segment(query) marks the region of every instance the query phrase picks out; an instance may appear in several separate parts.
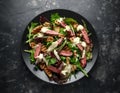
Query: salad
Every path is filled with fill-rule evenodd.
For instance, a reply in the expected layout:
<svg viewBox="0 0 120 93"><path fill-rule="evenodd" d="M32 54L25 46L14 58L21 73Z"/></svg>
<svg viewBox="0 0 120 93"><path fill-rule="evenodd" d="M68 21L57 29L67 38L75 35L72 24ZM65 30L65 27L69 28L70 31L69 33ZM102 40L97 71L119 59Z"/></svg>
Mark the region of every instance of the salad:
<svg viewBox="0 0 120 93"><path fill-rule="evenodd" d="M31 23L29 27L28 25L28 30L27 39L26 43L30 46L30 49L29 50L25 50L25 52L30 53L30 58L31 64L34 64L36 69L40 70L45 72L49 79L50 80L60 84L67 82L68 78L69 80L72 74L73 75L75 76L80 70L87 78L88 76L84 68L86 67L88 61L89 62L92 58L92 50L93 46L92 41L89 37L91 34L88 30L84 20L81 19L81 24L76 21L75 19L66 17L62 17L57 13L53 13L55 14L51 14L51 17L49 21L45 16L40 16L40 19L38 23L32 22Z"/></svg>

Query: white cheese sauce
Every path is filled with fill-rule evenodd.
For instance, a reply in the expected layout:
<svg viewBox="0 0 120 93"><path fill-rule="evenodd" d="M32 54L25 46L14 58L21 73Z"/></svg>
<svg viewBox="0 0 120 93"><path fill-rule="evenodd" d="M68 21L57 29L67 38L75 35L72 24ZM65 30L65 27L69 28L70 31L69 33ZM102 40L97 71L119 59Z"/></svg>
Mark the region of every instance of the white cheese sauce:
<svg viewBox="0 0 120 93"><path fill-rule="evenodd" d="M58 42L56 41L54 42L48 47L47 52L49 52L56 48L58 46Z"/></svg>
<svg viewBox="0 0 120 93"><path fill-rule="evenodd" d="M81 44L85 49L87 46L86 42L82 41Z"/></svg>
<svg viewBox="0 0 120 93"><path fill-rule="evenodd" d="M61 72L63 75L67 75L71 73L72 66L69 64L68 65L64 63L65 67Z"/></svg>
<svg viewBox="0 0 120 93"><path fill-rule="evenodd" d="M77 31L83 30L85 28L81 25L78 25L77 27Z"/></svg>
<svg viewBox="0 0 120 93"><path fill-rule="evenodd" d="M42 33L44 33L48 31L49 30L48 27L42 27L41 30Z"/></svg>
<svg viewBox="0 0 120 93"><path fill-rule="evenodd" d="M42 33L38 33L37 35L38 39L39 37L43 37L45 35Z"/></svg>
<svg viewBox="0 0 120 93"><path fill-rule="evenodd" d="M79 37L75 37L73 41L74 44L76 44L80 43L80 38Z"/></svg>
<svg viewBox="0 0 120 93"><path fill-rule="evenodd" d="M56 20L59 22L60 24L63 20L63 18L60 18Z"/></svg>

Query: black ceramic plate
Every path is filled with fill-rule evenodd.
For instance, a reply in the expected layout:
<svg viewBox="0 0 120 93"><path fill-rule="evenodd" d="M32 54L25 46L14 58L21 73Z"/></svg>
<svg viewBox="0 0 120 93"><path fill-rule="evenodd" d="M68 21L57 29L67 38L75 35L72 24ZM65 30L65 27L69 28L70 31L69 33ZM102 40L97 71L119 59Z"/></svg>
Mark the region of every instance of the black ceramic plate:
<svg viewBox="0 0 120 93"><path fill-rule="evenodd" d="M36 70L38 71L34 70L34 65L30 63L30 59L29 56L30 56L29 54L24 52L25 49L29 49L28 43L27 45L25 42L27 40L26 36L28 33L28 28L27 30L28 25L30 25L31 22L39 22L39 20L40 16L44 16L48 19L50 20L50 15L54 13L58 13L61 15L59 16L65 17L69 17L73 18L79 22L79 23L83 23L81 21L81 19L84 20L87 25L88 30L92 33L91 37L90 37L92 40L94 46L93 49L93 59L89 62L88 62L86 67L85 68L86 72L88 73L92 68L95 63L96 60L98 55L98 43L96 35L94 30L91 24L83 17L79 14L72 11L60 9L56 9L54 10L50 10L42 13L37 16L31 21L30 22L26 27L26 28L23 35L21 46L22 57L23 57L25 63L31 72L40 79L47 82L57 84L53 81L50 81L47 76L44 72L45 71ZM73 75L70 80L68 79L69 80L65 83L63 84L66 84L71 83L80 79L85 76L84 75L82 72L78 72L76 75L77 78L76 79Z"/></svg>

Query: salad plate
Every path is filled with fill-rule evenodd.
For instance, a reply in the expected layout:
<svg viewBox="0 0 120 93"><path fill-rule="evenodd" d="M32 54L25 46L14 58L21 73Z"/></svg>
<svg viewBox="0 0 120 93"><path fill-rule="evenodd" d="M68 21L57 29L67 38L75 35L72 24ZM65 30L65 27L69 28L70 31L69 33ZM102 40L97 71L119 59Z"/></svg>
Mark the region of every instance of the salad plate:
<svg viewBox="0 0 120 93"><path fill-rule="evenodd" d="M52 10L49 10L42 13L33 18L26 27L24 32L23 35L21 43L21 53L24 61L29 70L36 76L40 79L46 82L54 84L68 84L76 81L80 79L85 76L89 78L88 72L91 70L95 63L98 55L98 42L95 31L91 24L87 21L87 19L75 12L69 10L61 9L56 9ZM44 45L47 47L46 52L39 48ZM75 51L78 51L76 50L81 51L78 56L73 56ZM67 71L69 72L65 72L65 69L67 69L68 63L71 68ZM92 48L88 50L89 54L85 50L87 46ZM71 70L72 68L73 64L76 68L75 72ZM60 31L53 31L56 30L52 28L57 27ZM84 57L86 55L86 61L81 62L85 57ZM83 46L81 50L80 45L78 45L79 42ZM77 62L79 61L80 66L78 66ZM82 33L82 29L85 29L86 32L83 31ZM76 32L80 30L81 30L80 34L77 34L80 32ZM67 60L68 60L69 58L69 62L63 62ZM58 42L56 41L60 42L55 45L54 43ZM58 64L62 64L58 67L57 69ZM51 43L51 39L52 37L53 41ZM52 51L53 52L53 56L51 56ZM48 73L47 73L46 69L49 70ZM86 38L86 33L87 33L88 36ZM65 36L61 36L61 32L63 35ZM75 47L73 48L69 47L71 46ZM63 19L65 22L62 23ZM49 71L50 71L51 75L49 74ZM40 31L42 32L38 32L38 30ZM29 31L33 31L32 33ZM44 40L48 40L47 42ZM71 44L70 46L70 42L72 42ZM76 62L75 60L79 60ZM65 78L63 81L63 77ZM38 52L43 51L40 53ZM71 29L72 33L70 31ZM48 27L45 26L47 25ZM59 29L64 29L62 30ZM67 47L67 52L66 50Z"/></svg>

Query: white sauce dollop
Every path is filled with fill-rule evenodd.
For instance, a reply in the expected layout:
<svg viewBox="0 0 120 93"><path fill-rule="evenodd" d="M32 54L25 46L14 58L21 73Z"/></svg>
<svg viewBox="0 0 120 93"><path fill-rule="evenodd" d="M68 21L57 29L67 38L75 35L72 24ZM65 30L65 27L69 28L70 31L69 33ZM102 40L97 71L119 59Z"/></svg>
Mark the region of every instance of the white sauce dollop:
<svg viewBox="0 0 120 93"><path fill-rule="evenodd" d="M58 56L58 52L55 50L54 49L54 54L58 60L61 60L59 54Z"/></svg>
<svg viewBox="0 0 120 93"><path fill-rule="evenodd" d="M63 20L63 18L60 18L56 20L59 22L60 24Z"/></svg>
<svg viewBox="0 0 120 93"><path fill-rule="evenodd" d="M42 33L38 33L37 35L38 39L39 37L43 37L45 35Z"/></svg>
<svg viewBox="0 0 120 93"><path fill-rule="evenodd" d="M58 42L56 41L54 42L48 47L47 52L49 52L56 48L58 46Z"/></svg>
<svg viewBox="0 0 120 93"><path fill-rule="evenodd" d="M85 28L81 25L78 25L77 27L77 31L83 30Z"/></svg>
<svg viewBox="0 0 120 93"><path fill-rule="evenodd" d="M85 49L87 46L86 42L82 41L81 44Z"/></svg>
<svg viewBox="0 0 120 93"><path fill-rule="evenodd" d="M80 38L79 37L75 37L73 41L74 44L76 44L80 43Z"/></svg>
<svg viewBox="0 0 120 93"><path fill-rule="evenodd" d="M84 58L86 53L86 51L84 49L82 53L82 58Z"/></svg>
<svg viewBox="0 0 120 93"><path fill-rule="evenodd" d="M67 75L71 73L72 66L70 64L66 65L68 64L65 64L65 68L60 72L64 75Z"/></svg>
<svg viewBox="0 0 120 93"><path fill-rule="evenodd" d="M36 60L37 62L41 62L43 58L43 54L38 54L40 55L36 57L37 59Z"/></svg>
<svg viewBox="0 0 120 93"><path fill-rule="evenodd" d="M68 32L70 30L70 26L66 25L65 28Z"/></svg>
<svg viewBox="0 0 120 93"><path fill-rule="evenodd" d="M49 30L48 27L42 27L41 30L42 33L44 33L48 31Z"/></svg>

